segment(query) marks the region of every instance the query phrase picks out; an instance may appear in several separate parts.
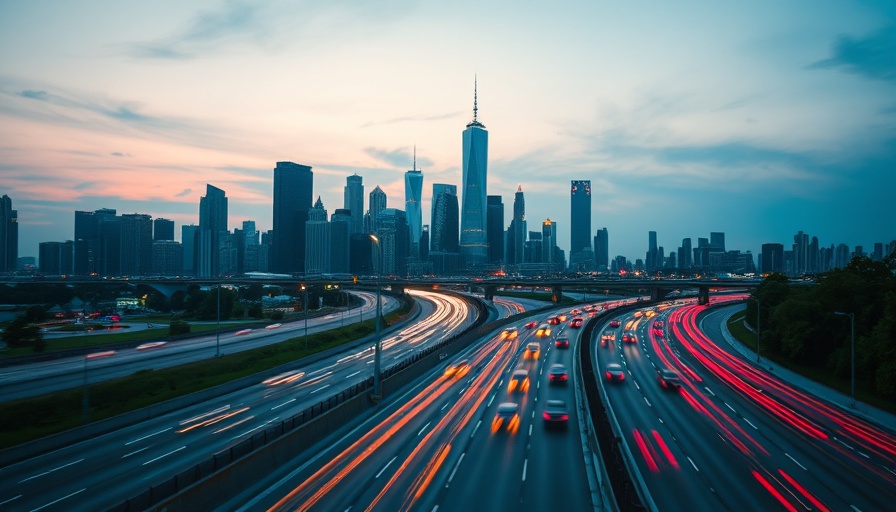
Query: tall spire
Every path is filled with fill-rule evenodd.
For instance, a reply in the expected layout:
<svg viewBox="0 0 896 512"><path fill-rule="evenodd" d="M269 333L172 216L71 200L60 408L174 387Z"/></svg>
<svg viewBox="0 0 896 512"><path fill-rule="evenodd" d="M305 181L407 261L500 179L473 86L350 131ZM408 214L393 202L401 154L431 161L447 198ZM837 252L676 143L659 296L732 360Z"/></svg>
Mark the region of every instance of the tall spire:
<svg viewBox="0 0 896 512"><path fill-rule="evenodd" d="M483 124L478 121L478 80L476 75L474 73L474 99L473 116L473 120L467 124L467 127L473 127L486 128Z"/></svg>
<svg viewBox="0 0 896 512"><path fill-rule="evenodd" d="M413 166L413 169L416 173L416 143L414 146Z"/></svg>
<svg viewBox="0 0 896 512"><path fill-rule="evenodd" d="M522 192L521 184L518 184L518 188L517 192Z"/></svg>

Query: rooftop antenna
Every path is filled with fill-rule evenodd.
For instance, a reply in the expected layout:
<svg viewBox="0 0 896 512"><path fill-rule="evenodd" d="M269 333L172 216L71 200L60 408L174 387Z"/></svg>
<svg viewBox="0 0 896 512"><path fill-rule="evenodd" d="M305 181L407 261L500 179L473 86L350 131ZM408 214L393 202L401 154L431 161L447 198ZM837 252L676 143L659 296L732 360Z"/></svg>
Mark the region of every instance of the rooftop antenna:
<svg viewBox="0 0 896 512"><path fill-rule="evenodd" d="M477 102L478 104L478 88L477 77L474 73L474 106L473 111L474 115L473 122L477 122L478 107Z"/></svg>
<svg viewBox="0 0 896 512"><path fill-rule="evenodd" d="M413 164L413 169L416 173L417 168L416 167L416 145L414 145L414 149Z"/></svg>

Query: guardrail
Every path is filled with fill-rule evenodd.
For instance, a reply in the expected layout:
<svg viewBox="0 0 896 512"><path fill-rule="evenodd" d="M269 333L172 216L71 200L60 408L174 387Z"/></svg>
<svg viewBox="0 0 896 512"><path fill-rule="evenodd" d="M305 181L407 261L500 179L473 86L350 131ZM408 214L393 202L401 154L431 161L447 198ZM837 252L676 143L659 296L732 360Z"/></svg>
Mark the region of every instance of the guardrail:
<svg viewBox="0 0 896 512"><path fill-rule="evenodd" d="M367 391L372 389L373 376L366 380L339 392L295 415L184 471L111 508L109 512L126 512L149 509L168 510L207 510L223 503L235 492L245 488L247 484L270 469L271 465L298 455L309 447L325 438L338 428L376 405L368 397ZM414 378L416 372L407 372L420 361L436 359L437 364L446 348L461 344L457 341L474 339L487 327L510 320L506 319L486 325L488 315L486 305L477 299L477 319L463 332L425 348L396 364L384 369L381 374L384 392L399 388ZM245 468L241 469L234 463L246 461Z"/></svg>

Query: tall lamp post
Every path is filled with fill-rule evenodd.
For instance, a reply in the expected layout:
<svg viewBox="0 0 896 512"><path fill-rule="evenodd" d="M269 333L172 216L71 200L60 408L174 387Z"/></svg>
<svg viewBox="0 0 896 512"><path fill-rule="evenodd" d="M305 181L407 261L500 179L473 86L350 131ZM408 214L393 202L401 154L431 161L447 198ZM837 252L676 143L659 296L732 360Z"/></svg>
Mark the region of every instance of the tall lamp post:
<svg viewBox="0 0 896 512"><path fill-rule="evenodd" d="M220 357L220 330L221 308L221 285L220 280L217 287L217 316L216 339L216 357Z"/></svg>
<svg viewBox="0 0 896 512"><path fill-rule="evenodd" d="M303 302L304 324L304 338L305 350L307 350L308 320L308 288L305 283L301 284L301 289L303 293Z"/></svg>
<svg viewBox="0 0 896 512"><path fill-rule="evenodd" d="M382 251L379 239L376 235L370 234L370 238L376 246L377 250L377 267L375 270L376 296L375 350L374 359L374 387L372 397L376 402L382 398L380 377L381 369L381 336L380 332L381 314L381 304L380 275L382 272Z"/></svg>
<svg viewBox="0 0 896 512"><path fill-rule="evenodd" d="M850 320L851 330L851 407L855 408L856 403L855 394L855 340L854 317L854 312L845 312L835 311L834 315L848 316Z"/></svg>
<svg viewBox="0 0 896 512"><path fill-rule="evenodd" d="M756 302L757 308L756 336L756 343L757 347L756 351L757 357L757 363L761 362L760 350L761 332L761 304L759 299L755 297L749 297Z"/></svg>

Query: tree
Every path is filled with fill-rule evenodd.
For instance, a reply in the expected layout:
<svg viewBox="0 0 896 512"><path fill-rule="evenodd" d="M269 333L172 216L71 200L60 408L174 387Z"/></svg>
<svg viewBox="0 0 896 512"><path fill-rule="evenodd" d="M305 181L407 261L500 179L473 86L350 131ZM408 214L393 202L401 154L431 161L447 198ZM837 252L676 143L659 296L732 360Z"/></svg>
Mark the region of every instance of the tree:
<svg viewBox="0 0 896 512"><path fill-rule="evenodd" d="M47 346L43 339L38 322L43 321L44 310L39 307L32 307L25 313L19 316L8 325L2 334L3 341L10 347L26 347L31 346L36 352L40 352Z"/></svg>
<svg viewBox="0 0 896 512"><path fill-rule="evenodd" d="M169 336L175 336L185 334L191 333L191 328L190 324L185 321L181 320L173 320L169 326Z"/></svg>

